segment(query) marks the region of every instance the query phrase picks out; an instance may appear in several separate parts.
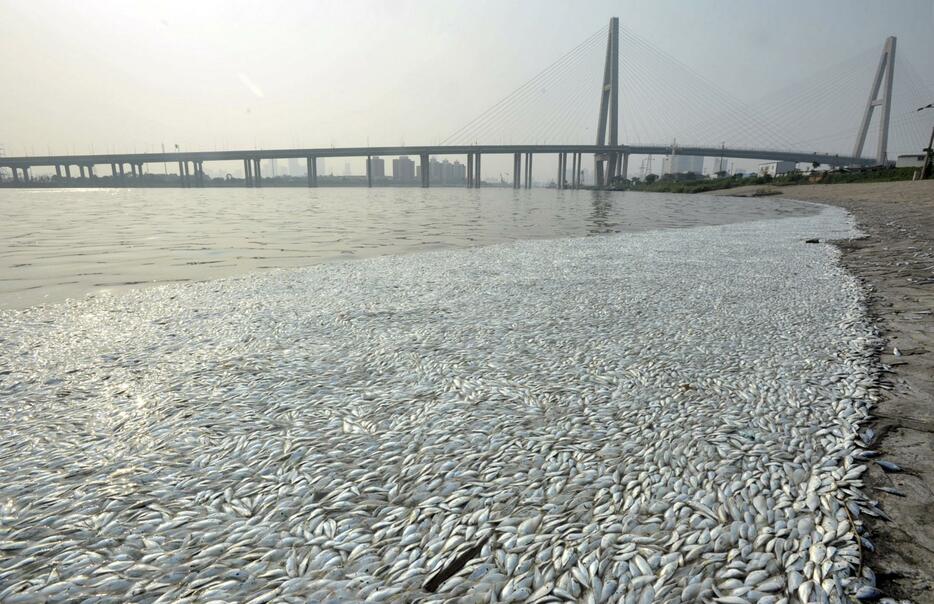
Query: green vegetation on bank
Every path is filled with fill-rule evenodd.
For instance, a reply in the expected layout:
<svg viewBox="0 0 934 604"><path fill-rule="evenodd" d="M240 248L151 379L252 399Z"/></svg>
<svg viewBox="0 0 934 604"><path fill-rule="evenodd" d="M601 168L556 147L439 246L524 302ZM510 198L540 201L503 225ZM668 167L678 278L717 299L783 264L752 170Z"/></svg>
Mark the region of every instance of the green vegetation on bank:
<svg viewBox="0 0 934 604"><path fill-rule="evenodd" d="M755 176L726 176L719 178L708 178L691 173L687 174L658 176L651 174L643 179L618 179L611 188L618 190L629 190L653 192L700 193L743 186L765 185L781 187L802 184L830 184L860 182L878 182L912 180L918 168L896 168L892 167L855 170L844 170L804 173L794 172L774 177L769 175Z"/></svg>

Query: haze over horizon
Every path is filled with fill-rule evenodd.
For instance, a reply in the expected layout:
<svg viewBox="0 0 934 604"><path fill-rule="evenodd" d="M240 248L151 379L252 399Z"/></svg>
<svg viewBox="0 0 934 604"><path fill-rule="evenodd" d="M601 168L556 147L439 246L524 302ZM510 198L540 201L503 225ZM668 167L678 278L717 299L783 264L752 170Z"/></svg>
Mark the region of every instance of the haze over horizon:
<svg viewBox="0 0 934 604"><path fill-rule="evenodd" d="M733 99L753 104L771 91L791 87L815 73L863 53L869 59L856 64L871 74L886 35L898 35L898 55L909 59L929 91L934 60L932 3L924 0L803 2L729 1L708 4L662 1L649 3L596 1L583 6L559 2L522 3L516 2L341 1L299 2L124 2L110 0L76 3L48 0L0 2L0 38L6 82L0 105L0 145L8 155L158 151L161 145L189 150L425 144L437 144L618 16L624 29L681 63ZM826 147L852 145L840 129L858 126L850 114L865 104L869 82L856 77L847 99L822 99L827 109L846 102L839 124L823 119L827 131L807 130ZM563 85L586 89L602 75L602 39ZM641 132L624 105L621 109L621 141L658 136L649 123ZM693 118L668 97L649 110L674 123ZM582 126L597 112L597 88L580 98ZM621 97L640 89L621 75ZM593 137L581 126L566 136L583 141Z"/></svg>

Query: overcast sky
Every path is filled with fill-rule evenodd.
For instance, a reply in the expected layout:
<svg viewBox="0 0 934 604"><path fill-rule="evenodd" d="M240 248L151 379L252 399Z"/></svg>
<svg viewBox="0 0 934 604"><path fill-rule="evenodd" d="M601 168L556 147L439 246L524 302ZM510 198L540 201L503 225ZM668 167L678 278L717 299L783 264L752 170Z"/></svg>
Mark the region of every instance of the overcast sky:
<svg viewBox="0 0 934 604"><path fill-rule="evenodd" d="M934 67L934 17L931 0L858 0L812 1L730 0L550 1L414 0L264 1L1 0L0 9L0 61L3 85L0 101L0 143L7 155L157 150L161 144L193 149L432 143L441 140L603 26L611 16L619 16L623 26L684 63L734 97L751 100L788 85L817 69L881 46L886 35L899 35L899 48L930 83ZM597 92L581 103L597 105Z"/></svg>

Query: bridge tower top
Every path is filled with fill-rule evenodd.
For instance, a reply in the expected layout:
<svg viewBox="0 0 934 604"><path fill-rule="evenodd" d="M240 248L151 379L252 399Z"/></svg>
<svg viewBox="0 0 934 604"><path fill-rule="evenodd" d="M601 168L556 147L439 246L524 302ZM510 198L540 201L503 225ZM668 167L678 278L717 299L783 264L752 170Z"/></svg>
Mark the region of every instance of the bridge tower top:
<svg viewBox="0 0 934 604"><path fill-rule="evenodd" d="M882 107L878 126L879 130L878 135L876 160L879 165L885 165L887 161L887 146L894 75L896 44L896 36L890 36L885 41L871 88L868 101L858 133L853 153L853 157L860 157L862 152L874 110L877 105ZM880 99L880 88L882 88L882 95ZM883 88L883 75L885 79Z"/></svg>

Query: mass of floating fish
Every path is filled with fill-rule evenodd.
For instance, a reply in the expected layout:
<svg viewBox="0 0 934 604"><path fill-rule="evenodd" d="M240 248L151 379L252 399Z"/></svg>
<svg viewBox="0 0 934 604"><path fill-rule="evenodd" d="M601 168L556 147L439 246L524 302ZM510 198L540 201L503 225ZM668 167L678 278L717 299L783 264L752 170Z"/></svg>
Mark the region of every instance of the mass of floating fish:
<svg viewBox="0 0 934 604"><path fill-rule="evenodd" d="M834 247L804 242L853 234L845 212L829 208L813 216L614 236L539 241L348 262L195 284L179 284L0 314L0 602L692 602L839 602L880 597L862 554L873 545L862 533L865 516L884 514L862 489L867 439L861 427L877 395L872 349L878 344L865 315L860 286L838 266Z"/></svg>

